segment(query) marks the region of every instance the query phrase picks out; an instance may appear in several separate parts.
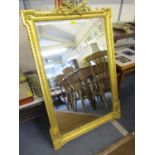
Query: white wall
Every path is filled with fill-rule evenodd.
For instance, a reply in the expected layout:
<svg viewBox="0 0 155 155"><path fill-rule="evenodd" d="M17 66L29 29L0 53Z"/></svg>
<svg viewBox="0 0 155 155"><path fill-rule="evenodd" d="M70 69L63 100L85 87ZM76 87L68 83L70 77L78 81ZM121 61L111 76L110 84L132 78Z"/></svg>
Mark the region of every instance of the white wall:
<svg viewBox="0 0 155 155"><path fill-rule="evenodd" d="M134 21L135 19L135 0L124 0L123 7L122 6L122 11L120 21Z"/></svg>
<svg viewBox="0 0 155 155"><path fill-rule="evenodd" d="M32 52L28 38L27 32L25 27L23 25L21 20L21 16L19 19L19 66L22 72L24 72L32 70L36 70L36 69L33 58L32 53Z"/></svg>
<svg viewBox="0 0 155 155"><path fill-rule="evenodd" d="M113 17L113 22L117 22L118 17L119 13L119 11L121 0L107 0L109 1L105 0L89 0L89 5L93 8L102 8L107 7L112 9L112 14L113 12L112 17L113 15L112 19Z"/></svg>
<svg viewBox="0 0 155 155"><path fill-rule="evenodd" d="M19 6L20 10L23 9L24 9L23 0L20 0L19 2Z"/></svg>

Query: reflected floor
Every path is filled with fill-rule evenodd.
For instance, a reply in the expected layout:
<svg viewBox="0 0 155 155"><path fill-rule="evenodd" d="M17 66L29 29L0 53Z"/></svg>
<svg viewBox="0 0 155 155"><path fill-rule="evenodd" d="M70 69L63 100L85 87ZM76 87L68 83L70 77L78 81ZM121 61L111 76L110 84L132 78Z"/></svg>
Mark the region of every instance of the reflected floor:
<svg viewBox="0 0 155 155"><path fill-rule="evenodd" d="M87 99L84 100L85 104L86 110L85 114L83 111L82 104L80 100L77 101L77 112L69 111L68 112L67 108L65 104L58 105L60 106L55 106L57 119L61 134L63 134L67 133L84 125L88 123L93 121L94 120L111 112L112 110L111 97L110 93L106 93L106 97L109 103L108 107L110 108L106 109L104 105L101 101L100 99L96 100L96 110L93 109L91 105L89 100Z"/></svg>
<svg viewBox="0 0 155 155"><path fill-rule="evenodd" d="M84 113L66 112L56 112L56 115L60 131L61 134L63 134L67 133L84 125L100 117L100 116L89 114Z"/></svg>

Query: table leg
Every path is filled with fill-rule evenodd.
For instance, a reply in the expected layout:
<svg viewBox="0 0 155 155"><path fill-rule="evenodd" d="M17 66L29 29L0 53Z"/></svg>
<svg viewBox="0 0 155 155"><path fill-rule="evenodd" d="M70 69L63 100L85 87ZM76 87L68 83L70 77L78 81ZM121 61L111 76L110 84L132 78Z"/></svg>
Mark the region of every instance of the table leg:
<svg viewBox="0 0 155 155"><path fill-rule="evenodd" d="M120 90L121 85L126 75L130 73L135 71L135 68L131 68L123 71L120 71L120 74L118 80L118 90Z"/></svg>

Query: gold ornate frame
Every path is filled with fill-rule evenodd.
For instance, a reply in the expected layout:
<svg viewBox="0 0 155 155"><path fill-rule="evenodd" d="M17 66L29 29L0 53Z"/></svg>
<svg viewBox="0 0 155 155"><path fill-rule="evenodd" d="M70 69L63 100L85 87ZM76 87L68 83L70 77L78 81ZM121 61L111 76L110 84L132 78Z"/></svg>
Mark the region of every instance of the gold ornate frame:
<svg viewBox="0 0 155 155"><path fill-rule="evenodd" d="M120 106L118 96L118 89L117 84L116 69L114 55L114 50L112 24L112 16L111 9L108 8L106 9L91 10L89 9L80 11L75 9L68 11L66 9L65 13L63 10L59 9L59 11L47 12L38 11L30 10L23 10L21 11L21 15L23 20L23 24L25 25L27 29L30 42L34 59L36 66L40 82L43 95L47 112L50 124L50 134L52 138L54 147L55 149L59 149L61 146L79 136L90 131L107 122L111 120L120 118ZM110 73L112 96L113 111L110 113L91 122L82 126L82 127L76 129L63 135L60 134L59 128L56 117L50 92L44 68L44 64L41 56L39 42L37 36L35 25L35 22L44 21L60 20L75 19L92 18L96 18L99 17L103 17L104 19L104 23L106 35L106 39L108 52L108 61Z"/></svg>

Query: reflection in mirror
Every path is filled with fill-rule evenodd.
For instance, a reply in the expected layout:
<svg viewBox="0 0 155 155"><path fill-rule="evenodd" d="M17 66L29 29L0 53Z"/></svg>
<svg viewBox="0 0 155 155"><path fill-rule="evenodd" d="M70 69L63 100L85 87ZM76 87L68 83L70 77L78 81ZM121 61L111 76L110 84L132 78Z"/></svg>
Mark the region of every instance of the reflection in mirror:
<svg viewBox="0 0 155 155"><path fill-rule="evenodd" d="M50 92L53 100L59 127L62 134L66 133L96 119L109 113L112 111L112 97L108 65L108 61L106 40L104 28L104 20L101 18L93 18L89 19L81 19L57 21L37 22L36 24L36 28L42 56L47 77L49 84Z"/></svg>

